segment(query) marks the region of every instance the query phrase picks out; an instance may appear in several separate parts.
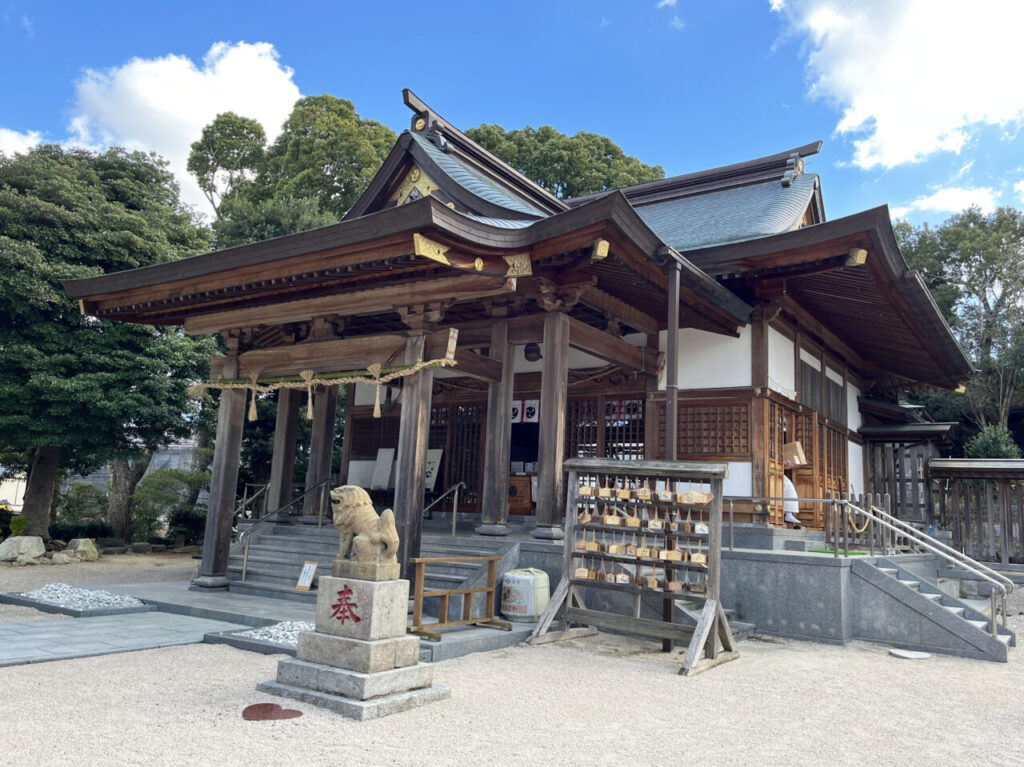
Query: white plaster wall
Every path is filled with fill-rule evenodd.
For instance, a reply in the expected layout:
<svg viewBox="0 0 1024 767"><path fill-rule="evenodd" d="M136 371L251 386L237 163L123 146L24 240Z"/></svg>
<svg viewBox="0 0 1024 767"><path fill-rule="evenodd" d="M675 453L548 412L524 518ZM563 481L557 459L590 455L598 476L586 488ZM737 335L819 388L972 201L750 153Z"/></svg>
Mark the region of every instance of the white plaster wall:
<svg viewBox="0 0 1024 767"><path fill-rule="evenodd" d="M842 373L833 369L830 367L826 366L826 377L831 380L835 383L841 386L844 382Z"/></svg>
<svg viewBox="0 0 1024 767"><path fill-rule="evenodd" d="M751 328L745 325L741 330L738 338L690 328L680 329L679 334L679 389L691 389L751 386ZM666 330L659 333L659 349L666 352ZM665 379L663 375L659 381L659 389L665 389Z"/></svg>
<svg viewBox="0 0 1024 767"><path fill-rule="evenodd" d="M864 473L864 447L849 440L848 445L848 463L849 489L851 493L859 494L865 492Z"/></svg>
<svg viewBox="0 0 1024 767"><path fill-rule="evenodd" d="M858 388L848 381L847 384L847 426L852 431L858 431L863 424L863 418L859 410L858 398L861 396L861 392Z"/></svg>
<svg viewBox="0 0 1024 767"><path fill-rule="evenodd" d="M728 462L728 475L723 481L723 496L735 496L748 497L752 496L752 462Z"/></svg>
<svg viewBox="0 0 1024 767"><path fill-rule="evenodd" d="M795 380L795 343L777 330L768 327L768 371L770 388L792 399L796 398L797 384Z"/></svg>
<svg viewBox="0 0 1024 767"><path fill-rule="evenodd" d="M533 362L526 360L524 353L525 345L516 345L514 353L514 373L538 372L542 370L545 351L544 343L540 343L541 359ZM609 363L603 360L570 347L568 355L568 368L573 369L602 367ZM451 369L458 371L457 367Z"/></svg>
<svg viewBox="0 0 1024 767"><path fill-rule="evenodd" d="M801 361L805 362L813 368L814 370L821 371L821 360L809 351L801 347L800 352L800 357Z"/></svg>

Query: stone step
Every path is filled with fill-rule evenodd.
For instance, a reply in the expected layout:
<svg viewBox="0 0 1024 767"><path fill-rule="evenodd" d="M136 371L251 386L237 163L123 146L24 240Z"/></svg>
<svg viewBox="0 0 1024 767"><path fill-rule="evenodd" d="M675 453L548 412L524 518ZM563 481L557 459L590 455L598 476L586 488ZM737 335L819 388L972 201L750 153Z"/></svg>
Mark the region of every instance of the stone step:
<svg viewBox="0 0 1024 767"><path fill-rule="evenodd" d="M911 580L899 579L899 582L909 588L915 590L919 590L920 582L916 580Z"/></svg>
<svg viewBox="0 0 1024 767"><path fill-rule="evenodd" d="M968 623L969 623L982 630L987 630L988 626L988 622L983 620L966 619Z"/></svg>
<svg viewBox="0 0 1024 767"><path fill-rule="evenodd" d="M283 599L315 604L317 596L316 590L306 591L298 591L291 587L282 587L271 584L252 582L248 581L244 582L232 580L228 590L235 593Z"/></svg>
<svg viewBox="0 0 1024 767"><path fill-rule="evenodd" d="M898 575L898 568L880 567L876 568L881 572L894 577Z"/></svg>
<svg viewBox="0 0 1024 767"><path fill-rule="evenodd" d="M921 592L922 596L933 601L940 601L943 595L940 593Z"/></svg>
<svg viewBox="0 0 1024 767"><path fill-rule="evenodd" d="M943 608L957 616L963 617L965 610L963 607L954 605L942 605Z"/></svg>

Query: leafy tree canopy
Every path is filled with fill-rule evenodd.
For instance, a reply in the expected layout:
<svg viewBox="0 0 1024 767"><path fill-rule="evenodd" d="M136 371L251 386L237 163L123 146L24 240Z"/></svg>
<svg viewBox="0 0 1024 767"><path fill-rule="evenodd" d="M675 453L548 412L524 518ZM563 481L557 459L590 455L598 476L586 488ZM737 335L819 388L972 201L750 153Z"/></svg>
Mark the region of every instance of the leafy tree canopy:
<svg viewBox="0 0 1024 767"><path fill-rule="evenodd" d="M327 95L300 98L284 125L281 134L267 147L264 133L255 121L225 112L203 129L202 138L192 145L188 167L213 204L217 217L213 225L217 249L310 229L335 222L348 210L368 184L395 142L395 134L381 123L360 118L351 101Z"/></svg>
<svg viewBox="0 0 1024 767"><path fill-rule="evenodd" d="M12 157L0 156L0 402L0 453L21 456L26 465L46 450L50 486L57 464L83 472L113 457L127 455L144 446L154 446L187 433L192 406L185 393L189 381L204 375L211 342L186 337L174 329L102 321L81 316L78 305L64 293L59 281L163 262L208 249L208 236L179 201L178 187L163 161L140 153L114 149L99 154L49 145ZM26 514L40 514L43 531L52 491L37 499L43 478L32 472L26 494Z"/></svg>
<svg viewBox="0 0 1024 767"><path fill-rule="evenodd" d="M224 197L238 194L239 188L246 178L253 176L262 163L266 140L264 129L257 121L239 116L231 111L217 115L216 119L204 128L200 139L192 144L187 169L194 175L216 214Z"/></svg>
<svg viewBox="0 0 1024 767"><path fill-rule="evenodd" d="M595 133L581 131L572 136L568 136L547 125L537 129L530 127L508 131L497 125L484 124L466 131L469 137L514 167L543 188L561 198L569 198L663 178L665 170L659 165L651 166L643 163L635 157L626 155L622 149L608 138Z"/></svg>
<svg viewBox="0 0 1024 767"><path fill-rule="evenodd" d="M1010 208L1001 208L987 216L977 208L970 208L953 216L939 227L913 227L905 222L898 222L895 228L901 249L910 267L920 271L957 338L979 372L966 386L970 416L979 428L991 424L1006 427L1010 408L1024 379L1024 212Z"/></svg>

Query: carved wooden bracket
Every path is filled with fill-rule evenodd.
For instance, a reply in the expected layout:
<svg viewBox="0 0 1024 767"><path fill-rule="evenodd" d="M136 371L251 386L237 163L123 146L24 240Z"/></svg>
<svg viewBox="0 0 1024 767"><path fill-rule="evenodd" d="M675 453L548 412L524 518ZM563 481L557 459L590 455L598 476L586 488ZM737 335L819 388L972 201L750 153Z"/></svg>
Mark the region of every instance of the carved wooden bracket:
<svg viewBox="0 0 1024 767"><path fill-rule="evenodd" d="M410 330L425 331L434 330L443 318L446 311L455 303L455 299L445 299L439 301L411 306L395 307L402 321Z"/></svg>

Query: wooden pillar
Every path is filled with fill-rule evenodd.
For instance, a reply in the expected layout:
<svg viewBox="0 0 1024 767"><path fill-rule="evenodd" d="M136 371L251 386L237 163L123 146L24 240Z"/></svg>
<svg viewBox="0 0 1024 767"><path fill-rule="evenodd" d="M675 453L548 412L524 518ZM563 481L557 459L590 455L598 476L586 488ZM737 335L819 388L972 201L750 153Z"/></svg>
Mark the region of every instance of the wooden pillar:
<svg viewBox="0 0 1024 767"><path fill-rule="evenodd" d="M758 304L754 310L751 323L751 368L752 386L756 388L767 389L768 385L768 324L765 314L764 304Z"/></svg>
<svg viewBox="0 0 1024 767"><path fill-rule="evenodd" d="M508 319L494 321L491 330L489 357L501 363L502 367L501 381L488 385L486 425L486 438L483 468L484 473L481 512L482 524L476 528L476 533L484 535L507 535L509 471L510 466L511 412L514 378L514 346L508 342Z"/></svg>
<svg viewBox="0 0 1024 767"><path fill-rule="evenodd" d="M403 378L394 499L394 510L400 542L399 561L403 578L410 578L412 573L409 563L409 558L420 556L421 522L424 500L424 482L429 433L433 371L428 369ZM405 365L411 365L423 359L424 337L419 335L408 338L406 342Z"/></svg>
<svg viewBox="0 0 1024 767"><path fill-rule="evenodd" d="M279 389L277 395L277 410L270 481L267 492L266 512L273 512L284 506L291 500L292 480L295 458L297 430L301 392L293 389Z"/></svg>
<svg viewBox="0 0 1024 767"><path fill-rule="evenodd" d="M677 460L678 448L678 351L679 339L680 263L672 257L668 265L668 294L666 348L666 404L665 415L666 419L665 430L666 437L665 452L665 459L672 461Z"/></svg>
<svg viewBox="0 0 1024 767"><path fill-rule="evenodd" d="M334 444L334 436L337 401L337 385L332 386L318 386L315 390L308 465L306 477L305 491L309 491L329 477ZM318 514L321 493L311 493L305 497L303 505L303 514Z"/></svg>
<svg viewBox="0 0 1024 767"><path fill-rule="evenodd" d="M208 507L202 556L198 575L192 582L191 589L226 589L228 585L227 572L229 550L231 542L246 396L246 389L223 389L220 395ZM237 378L238 358L232 356L225 359L221 374L226 378Z"/></svg>
<svg viewBox="0 0 1024 767"><path fill-rule="evenodd" d="M346 415L344 423L342 447L342 453L339 473L344 483L348 484L348 477L350 465L353 434L353 425L351 415L351 408L354 403L355 384L347 384L345 391L345 409Z"/></svg>
<svg viewBox="0 0 1024 767"><path fill-rule="evenodd" d="M655 395L658 390L658 375L654 374L645 375L645 389L646 395L645 408L644 459L649 460L655 460L660 458L658 447L658 423L661 409ZM659 345L659 338L658 333L649 333L647 337L646 347L657 349Z"/></svg>
<svg viewBox="0 0 1024 767"><path fill-rule="evenodd" d="M565 422L568 384L569 316L560 312L549 312L544 316L543 337L544 342L539 423L538 481L536 504L537 526L531 533L534 537L550 539L563 539L561 524L564 489L563 465L565 441Z"/></svg>

